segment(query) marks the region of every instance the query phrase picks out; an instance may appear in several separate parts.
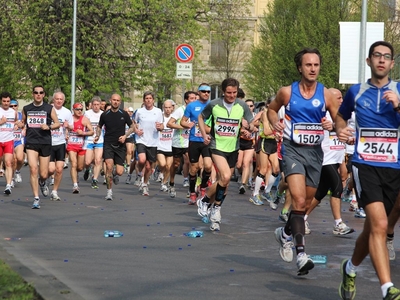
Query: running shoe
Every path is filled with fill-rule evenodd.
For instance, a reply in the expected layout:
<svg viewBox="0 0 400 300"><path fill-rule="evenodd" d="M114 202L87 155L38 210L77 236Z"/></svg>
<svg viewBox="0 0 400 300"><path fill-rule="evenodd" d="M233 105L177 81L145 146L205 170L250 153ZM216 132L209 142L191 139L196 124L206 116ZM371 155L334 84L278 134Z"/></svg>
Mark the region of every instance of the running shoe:
<svg viewBox="0 0 400 300"><path fill-rule="evenodd" d="M198 211L198 215L201 217L205 217L208 216L209 212L208 207L209 203L201 201L204 199L202 198L201 198L197 200Z"/></svg>
<svg viewBox="0 0 400 300"><path fill-rule="evenodd" d="M195 193L190 193L190 197L188 203L190 205L195 205L196 203L197 194Z"/></svg>
<svg viewBox="0 0 400 300"><path fill-rule="evenodd" d="M147 185L143 185L142 188L142 195L145 196L149 196L149 190Z"/></svg>
<svg viewBox="0 0 400 300"><path fill-rule="evenodd" d="M14 188L15 186L15 184L14 177L11 181L11 185L10 183L11 188Z"/></svg>
<svg viewBox="0 0 400 300"><path fill-rule="evenodd" d="M134 185L139 187L141 184L141 176L137 176L134 182Z"/></svg>
<svg viewBox="0 0 400 300"><path fill-rule="evenodd" d="M396 256L396 255L394 247L393 239L389 240L387 238L386 243L386 245L388 250L389 260L395 260Z"/></svg>
<svg viewBox="0 0 400 300"><path fill-rule="evenodd" d="M355 213L354 217L359 218L366 218L366 216L365 212L363 208L360 208L356 210Z"/></svg>
<svg viewBox="0 0 400 300"><path fill-rule="evenodd" d="M91 187L94 189L98 189L98 181L96 179L92 179Z"/></svg>
<svg viewBox="0 0 400 300"><path fill-rule="evenodd" d="M314 268L314 263L310 257L305 254L307 253L304 252L302 252L297 255L297 260L296 262L298 270L297 276L307 275L310 272L308 271Z"/></svg>
<svg viewBox="0 0 400 300"><path fill-rule="evenodd" d="M58 196L57 191L52 191L51 196L50 194L50 199L53 201L61 201L60 197Z"/></svg>
<svg viewBox="0 0 400 300"><path fill-rule="evenodd" d="M108 190L106 196L105 195L105 200L112 201L113 199L113 194L111 190Z"/></svg>
<svg viewBox="0 0 400 300"><path fill-rule="evenodd" d="M11 185L7 184L5 190L4 189L4 194L9 195L11 194L11 188L12 190Z"/></svg>
<svg viewBox="0 0 400 300"><path fill-rule="evenodd" d="M17 183L21 183L22 181L22 179L21 174L16 172L15 175L15 182Z"/></svg>
<svg viewBox="0 0 400 300"><path fill-rule="evenodd" d="M125 182L126 184L130 184L131 182L131 174L128 174Z"/></svg>
<svg viewBox="0 0 400 300"><path fill-rule="evenodd" d="M293 258L293 252L292 248L294 245L292 240L291 239L287 239L283 237L283 227L280 227L275 230L275 238L277 242L278 242L280 246L279 249L279 253L282 259L286 262L292 262Z"/></svg>
<svg viewBox="0 0 400 300"><path fill-rule="evenodd" d="M48 197L49 193L49 189L44 181L42 184L39 179L39 184L41 192L44 197Z"/></svg>
<svg viewBox="0 0 400 300"><path fill-rule="evenodd" d="M349 227L344 222L340 222L340 223L334 226L333 233L335 235L344 235L349 234L354 232L354 229Z"/></svg>
<svg viewBox="0 0 400 300"><path fill-rule="evenodd" d="M387 295L382 299L384 300L400 300L400 290L397 288L393 286L390 286L387 291Z"/></svg>
<svg viewBox="0 0 400 300"><path fill-rule="evenodd" d="M33 201L32 209L40 209L40 199L38 198L34 198L34 203Z"/></svg>
<svg viewBox="0 0 400 300"><path fill-rule="evenodd" d="M114 174L113 177L113 183L116 185L120 184L119 183L119 176L116 174Z"/></svg>
<svg viewBox="0 0 400 300"><path fill-rule="evenodd" d="M269 203L270 207L272 210L276 210L278 208L279 200L275 199L274 201L270 201Z"/></svg>
<svg viewBox="0 0 400 300"><path fill-rule="evenodd" d="M259 198L261 197L257 194L258 195L252 196L249 198L249 201L255 205L260 206L258 205L262 205L265 203Z"/></svg>
<svg viewBox="0 0 400 300"><path fill-rule="evenodd" d="M271 193L262 192L260 193L259 194L260 198L265 201L271 202L272 200Z"/></svg>
<svg viewBox="0 0 400 300"><path fill-rule="evenodd" d="M200 188L200 197L203 198L206 194L206 188Z"/></svg>
<svg viewBox="0 0 400 300"><path fill-rule="evenodd" d="M282 210L279 215L279 220L285 223L287 223L288 219L288 214L289 216L288 212L286 213L282 213Z"/></svg>
<svg viewBox="0 0 400 300"><path fill-rule="evenodd" d="M189 187L190 185L188 178L185 178L183 181L183 187Z"/></svg>
<svg viewBox="0 0 400 300"><path fill-rule="evenodd" d="M346 272L346 267L348 260L343 260L341 266L342 282L340 283L339 290L339 296L340 296L342 300L352 300L355 298L356 292L356 287L355 283L356 275L352 276L348 275Z"/></svg>
<svg viewBox="0 0 400 300"><path fill-rule="evenodd" d="M190 191L187 191L186 198L190 198L190 193L191 195Z"/></svg>
<svg viewBox="0 0 400 300"><path fill-rule="evenodd" d="M67 169L69 166L69 164L65 162L64 163L63 169Z"/></svg>
<svg viewBox="0 0 400 300"><path fill-rule="evenodd" d="M358 203L357 201L353 199L353 200L350 201L350 204L349 211L355 212L358 208Z"/></svg>
<svg viewBox="0 0 400 300"><path fill-rule="evenodd" d="M80 190L79 192L79 187L78 186L74 186L73 189L72 193L75 194L79 194Z"/></svg>
<svg viewBox="0 0 400 300"><path fill-rule="evenodd" d="M176 196L176 191L174 186L172 186L171 188L170 186L169 193L169 194L171 198L175 198Z"/></svg>
<svg viewBox="0 0 400 300"><path fill-rule="evenodd" d="M239 188L239 194L244 194L246 191L246 189L244 185L242 184Z"/></svg>
<svg viewBox="0 0 400 300"><path fill-rule="evenodd" d="M221 211L221 206L216 205L212 207L210 211L209 219L211 223L210 230L213 231L220 231L221 216L220 209Z"/></svg>
<svg viewBox="0 0 400 300"><path fill-rule="evenodd" d="M86 182L87 181L89 177L90 173L90 169L88 168L87 168L84 173L83 178Z"/></svg>
<svg viewBox="0 0 400 300"><path fill-rule="evenodd" d="M168 188L167 185L162 183L160 189L160 191L167 192L168 192Z"/></svg>
<svg viewBox="0 0 400 300"><path fill-rule="evenodd" d="M305 221L305 234L307 235L311 234L311 232L308 221Z"/></svg>
<svg viewBox="0 0 400 300"><path fill-rule="evenodd" d="M54 184L54 177L51 177L50 180L50 185L53 186Z"/></svg>

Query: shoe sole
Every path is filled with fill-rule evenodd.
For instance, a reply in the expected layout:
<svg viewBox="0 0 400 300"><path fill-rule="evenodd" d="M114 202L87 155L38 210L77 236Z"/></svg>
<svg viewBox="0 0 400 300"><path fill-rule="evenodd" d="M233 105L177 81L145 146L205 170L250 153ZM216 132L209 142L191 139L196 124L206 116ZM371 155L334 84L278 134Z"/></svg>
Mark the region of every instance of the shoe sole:
<svg viewBox="0 0 400 300"><path fill-rule="evenodd" d="M250 202L255 205L258 206L260 206L264 204L262 203L256 202L250 198L249 201Z"/></svg>
<svg viewBox="0 0 400 300"><path fill-rule="evenodd" d="M309 259L305 265L300 269L298 271L297 275L299 276L303 276L308 274L310 270L314 268L314 263Z"/></svg>
<svg viewBox="0 0 400 300"><path fill-rule="evenodd" d="M244 189L243 187L239 189L239 194L245 194L245 190L246 192L245 187Z"/></svg>
<svg viewBox="0 0 400 300"><path fill-rule="evenodd" d="M214 223L210 226L210 230L213 231L220 231L220 227L219 223Z"/></svg>
<svg viewBox="0 0 400 300"><path fill-rule="evenodd" d="M11 191L9 190L7 190L5 191L4 192L5 195L10 195L11 193Z"/></svg>
<svg viewBox="0 0 400 300"><path fill-rule="evenodd" d="M341 236L353 233L355 230L351 228L351 229L345 232L341 232L335 231L333 229L333 234L336 235Z"/></svg>
<svg viewBox="0 0 400 300"><path fill-rule="evenodd" d="M37 206L32 206L32 209L40 209L40 205L35 205Z"/></svg>

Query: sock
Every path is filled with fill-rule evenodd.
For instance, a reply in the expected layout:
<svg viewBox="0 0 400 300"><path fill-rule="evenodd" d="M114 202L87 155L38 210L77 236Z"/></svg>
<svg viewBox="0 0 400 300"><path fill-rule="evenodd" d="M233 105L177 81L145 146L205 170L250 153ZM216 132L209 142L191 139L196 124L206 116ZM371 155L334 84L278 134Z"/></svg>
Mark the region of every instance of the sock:
<svg viewBox="0 0 400 300"><path fill-rule="evenodd" d="M264 180L265 176L261 174L259 174L256 176L254 189L253 194L253 196L255 196L259 194L260 188Z"/></svg>
<svg viewBox="0 0 400 300"><path fill-rule="evenodd" d="M195 191L195 189L197 177L196 175L191 175L190 173L190 177L189 182L190 186L189 189L191 193L194 193Z"/></svg>
<svg viewBox="0 0 400 300"><path fill-rule="evenodd" d="M388 283L383 284L381 287L383 298L385 298L387 294L389 288L395 285L391 282L386 282Z"/></svg>
<svg viewBox="0 0 400 300"><path fill-rule="evenodd" d="M268 179L268 184L267 184L265 189L265 193L269 193L270 192L273 185L275 183L276 177L275 177L271 175L270 175Z"/></svg>
<svg viewBox="0 0 400 300"><path fill-rule="evenodd" d="M77 187L79 185L77 183L73 183L73 187Z"/></svg>
<svg viewBox="0 0 400 300"><path fill-rule="evenodd" d="M174 182L169 182L170 187L173 187L174 186Z"/></svg>
<svg viewBox="0 0 400 300"><path fill-rule="evenodd" d="M337 225L342 222L342 220L340 217L339 219L335 219L335 226L339 226Z"/></svg>
<svg viewBox="0 0 400 300"><path fill-rule="evenodd" d="M206 194L202 200L202 202L209 203L210 201L210 199Z"/></svg>
<svg viewBox="0 0 400 300"><path fill-rule="evenodd" d="M390 234L387 234L387 240L390 241L394 239L394 233Z"/></svg>
<svg viewBox="0 0 400 300"><path fill-rule="evenodd" d="M304 221L307 221L308 215L306 215L308 214L304 215Z"/></svg>
<svg viewBox="0 0 400 300"><path fill-rule="evenodd" d="M352 277L356 276L356 271L357 273L358 266L354 266L351 261L351 259L349 259L346 265L346 271L347 275L351 276Z"/></svg>

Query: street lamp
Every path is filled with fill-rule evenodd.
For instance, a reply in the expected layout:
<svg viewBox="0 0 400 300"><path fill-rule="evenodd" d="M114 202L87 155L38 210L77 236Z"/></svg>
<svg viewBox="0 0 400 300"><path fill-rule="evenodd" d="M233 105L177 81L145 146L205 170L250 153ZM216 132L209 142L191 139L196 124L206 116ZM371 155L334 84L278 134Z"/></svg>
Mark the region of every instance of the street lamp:
<svg viewBox="0 0 400 300"><path fill-rule="evenodd" d="M76 57L76 29L77 9L77 0L73 0L73 34L72 53L72 65L71 84L71 111L75 102L75 89L76 91L75 84L75 77Z"/></svg>

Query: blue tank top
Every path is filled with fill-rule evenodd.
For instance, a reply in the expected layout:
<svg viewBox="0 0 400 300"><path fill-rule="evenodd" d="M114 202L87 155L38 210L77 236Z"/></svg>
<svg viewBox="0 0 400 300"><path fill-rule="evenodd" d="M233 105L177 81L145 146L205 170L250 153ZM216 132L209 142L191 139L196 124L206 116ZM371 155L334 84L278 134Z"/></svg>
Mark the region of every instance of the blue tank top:
<svg viewBox="0 0 400 300"><path fill-rule="evenodd" d="M202 101L198 100L188 104L185 110L184 115L184 116L188 118L189 120L190 121L195 123L195 126L192 127L190 131L189 137L189 141L200 142L204 142L204 140L201 134L198 124L198 118L199 114L203 111L204 107L210 102L208 101L204 103Z"/></svg>
<svg viewBox="0 0 400 300"><path fill-rule="evenodd" d="M309 99L304 98L300 93L299 82L294 82L291 86L291 96L289 101L285 108L285 117L284 121L286 126L284 130L284 139L289 140L301 145L310 145L312 146L321 144L324 137L324 131L321 123L326 114L326 106L324 96L324 85L320 83L317 83L315 94Z"/></svg>

